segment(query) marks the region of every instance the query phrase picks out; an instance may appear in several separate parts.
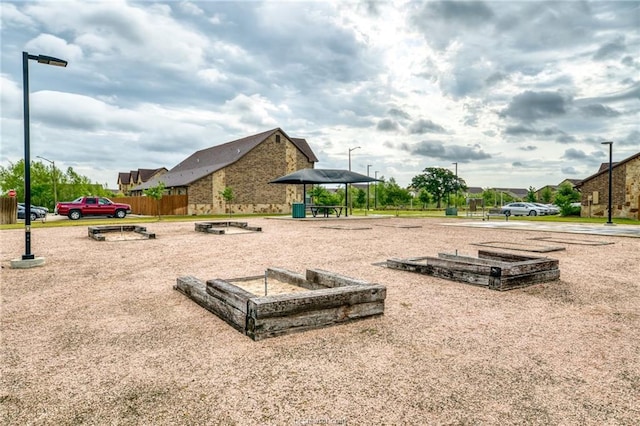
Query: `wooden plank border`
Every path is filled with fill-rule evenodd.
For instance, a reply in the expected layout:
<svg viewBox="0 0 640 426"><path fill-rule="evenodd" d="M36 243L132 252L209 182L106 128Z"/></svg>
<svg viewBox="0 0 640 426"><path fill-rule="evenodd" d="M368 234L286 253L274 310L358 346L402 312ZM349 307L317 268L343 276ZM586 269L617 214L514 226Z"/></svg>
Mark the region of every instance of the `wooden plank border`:
<svg viewBox="0 0 640 426"><path fill-rule="evenodd" d="M181 292L243 333L255 340L296 332L323 327L383 314L386 295L386 286L374 284L318 269L309 270L303 275L281 268L268 268L265 273L267 277L307 289L307 291L267 296L256 296L232 283L258 279L264 276L243 277L225 280L217 278L204 282L192 276L179 277L174 288Z"/></svg>

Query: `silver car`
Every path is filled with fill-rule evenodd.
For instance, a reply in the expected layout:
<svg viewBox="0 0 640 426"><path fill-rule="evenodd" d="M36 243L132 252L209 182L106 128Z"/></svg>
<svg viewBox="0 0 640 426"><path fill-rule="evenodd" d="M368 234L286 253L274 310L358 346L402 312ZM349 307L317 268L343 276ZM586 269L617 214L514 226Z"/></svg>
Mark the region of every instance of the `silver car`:
<svg viewBox="0 0 640 426"><path fill-rule="evenodd" d="M540 207L532 203L524 202L515 202L502 206L501 210L501 214L517 216L533 216L544 215L548 214L548 209L545 207Z"/></svg>
<svg viewBox="0 0 640 426"><path fill-rule="evenodd" d="M532 203L540 207L545 208L548 210L548 215L554 215L559 214L560 210L558 206L551 204L546 204L536 203Z"/></svg>

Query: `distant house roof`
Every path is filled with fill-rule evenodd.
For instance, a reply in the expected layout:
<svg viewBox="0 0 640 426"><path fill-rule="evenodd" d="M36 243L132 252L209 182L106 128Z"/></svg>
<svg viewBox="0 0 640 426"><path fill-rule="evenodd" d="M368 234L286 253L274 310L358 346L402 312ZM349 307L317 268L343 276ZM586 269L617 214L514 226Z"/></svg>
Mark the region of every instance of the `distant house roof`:
<svg viewBox="0 0 640 426"><path fill-rule="evenodd" d="M584 179L576 186L581 187L584 183L589 181L603 174L608 173L609 163L603 163L600 167L598 171L594 174ZM612 162L612 169L623 165L637 158L640 158L640 151L623 160L618 162ZM604 164L607 167L603 167Z"/></svg>
<svg viewBox="0 0 640 426"><path fill-rule="evenodd" d="M289 137L282 129L276 128L268 131L197 151L160 177L156 177L132 189L141 190L155 186L161 180L167 188L186 186L200 179L236 162L258 145L278 131L286 137L312 162L317 162L318 160L305 139Z"/></svg>
<svg viewBox="0 0 640 426"><path fill-rule="evenodd" d="M132 184L137 184L139 179L141 182L145 182L161 171L166 171L168 170L165 167L154 169L139 169L135 171L125 172L120 172L118 175L118 180L119 184L127 185Z"/></svg>
<svg viewBox="0 0 640 426"><path fill-rule="evenodd" d="M508 193L516 197L517 198L525 198L528 194L528 189L518 188L494 188L494 190L503 192Z"/></svg>
<svg viewBox="0 0 640 426"><path fill-rule="evenodd" d="M481 187L468 187L467 189L467 193L469 194L473 194L477 195L478 194L482 194L484 191L485 190Z"/></svg>

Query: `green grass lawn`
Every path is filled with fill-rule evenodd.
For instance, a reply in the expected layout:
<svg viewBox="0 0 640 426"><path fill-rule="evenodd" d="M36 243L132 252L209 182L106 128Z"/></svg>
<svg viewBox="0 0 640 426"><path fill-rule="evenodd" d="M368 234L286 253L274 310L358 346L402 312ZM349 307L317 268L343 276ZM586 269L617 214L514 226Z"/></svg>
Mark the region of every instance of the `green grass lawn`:
<svg viewBox="0 0 640 426"><path fill-rule="evenodd" d="M33 229L42 228L74 226L85 226L119 224L169 222L220 220L234 220L259 217L274 216L291 216L289 215L260 214L246 215L225 215L177 216L163 216L159 219L155 216L128 216L123 219L95 217L73 221L66 218L59 220L52 220L44 222L34 220L31 225ZM481 220L482 216L478 214L472 217L466 215L465 211L458 209L458 216L446 216L444 210L371 210L367 212L362 209L354 209L350 216L380 215L395 216L405 218L436 218L448 220ZM508 221L516 221L523 220L527 221L550 222L587 223L604 224L608 218L590 218L574 216L564 217L557 215L551 216L537 216L533 217L527 216L511 216ZM640 220L613 218L613 223L620 225L640 225ZM9 229L24 229L24 221L20 221L16 224L0 225L0 230ZM504 220L496 216L491 220Z"/></svg>

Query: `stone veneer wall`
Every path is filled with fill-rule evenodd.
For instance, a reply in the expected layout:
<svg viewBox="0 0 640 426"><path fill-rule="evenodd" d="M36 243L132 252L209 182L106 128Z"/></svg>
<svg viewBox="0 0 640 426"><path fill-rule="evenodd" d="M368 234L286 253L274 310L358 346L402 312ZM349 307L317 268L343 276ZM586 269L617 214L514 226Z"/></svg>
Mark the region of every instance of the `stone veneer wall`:
<svg viewBox="0 0 640 426"><path fill-rule="evenodd" d="M250 151L235 163L199 180L189 187L189 214L201 215L206 214L224 214L228 212L224 200L219 194L226 186L233 189L234 198L230 206L231 213L286 213L291 212L291 202L302 202L303 185L284 185L267 183L279 177L303 168L312 168L313 164L299 149L280 132L276 133ZM276 142L276 135L280 135L280 142Z"/></svg>
<svg viewBox="0 0 640 426"><path fill-rule="evenodd" d="M612 217L639 219L640 177L640 158L637 158L617 167L613 166L612 173ZM585 183L581 187L582 197L581 217L587 217L591 216L600 217L606 217L608 205L608 170ZM590 203L588 198L598 191L598 203Z"/></svg>

